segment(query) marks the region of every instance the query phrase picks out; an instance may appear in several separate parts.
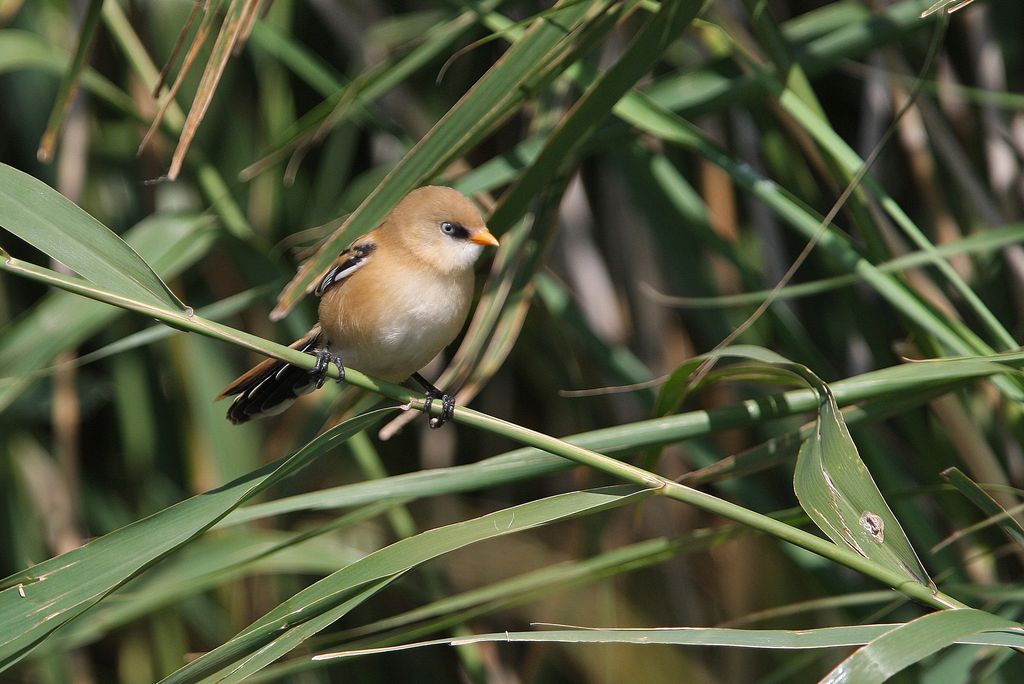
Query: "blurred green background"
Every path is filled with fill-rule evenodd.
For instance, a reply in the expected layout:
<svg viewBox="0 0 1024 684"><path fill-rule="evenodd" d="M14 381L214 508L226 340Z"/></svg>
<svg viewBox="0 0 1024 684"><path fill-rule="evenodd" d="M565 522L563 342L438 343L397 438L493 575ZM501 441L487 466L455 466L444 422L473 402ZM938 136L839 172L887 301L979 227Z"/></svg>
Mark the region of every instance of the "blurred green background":
<svg viewBox="0 0 1024 684"><path fill-rule="evenodd" d="M1016 348L1022 326L1024 164L1024 5L980 0L949 16L920 17L930 2L684 2L665 26L655 2L459 2L73 2L0 0L0 161L46 182L131 243L182 300L204 315L287 345L315 320L312 297L277 323L267 317L300 262L377 188L401 197L393 171L407 169L409 183L452 183L490 211L503 249L478 271L482 303L469 331L424 373L482 412L559 437L654 418L660 385L683 361L713 348L743 323L800 254L860 165L889 133L865 183L852 194L781 297L737 341L767 347L834 383L915 358L991 354ZM310 663L308 652L528 628L533 622L609 627L730 626L789 629L911 620L926 610L851 570L701 510L657 498L468 546L410 571L257 677L284 681L693 682L816 681L852 649L800 651L594 644L482 644ZM368 399L332 383L279 416L235 428L212 398L259 355L5 274L0 280L0 569L10 575L283 457ZM378 478L445 468L389 497L387 487L354 505L295 500L284 512L209 532L55 634L0 679L15 682L153 682L223 642L312 582L401 538L563 492L616 484L604 474L577 467L458 470L518 447L507 435L455 425L433 432L421 416L382 441L373 427L264 494L274 501ZM860 453L933 578L952 596L1012 619L1019 618L1023 534L1012 518L988 519L1000 507L1018 513L1024 464L1018 378L1003 381L879 388L849 421ZM810 530L792 490L797 434L810 414L767 410L780 388L757 377L698 391L679 408L698 425L687 439L619 439L633 463ZM966 645L942 652L900 675L911 681L1020 681L1022 665L1008 650ZM93 37L50 162L37 154L83 31ZM152 141L136 153L165 96L153 99L153 78L169 59L172 83L197 34L210 31ZM202 82L219 31L251 9L257 17L216 84ZM211 96L176 180L164 178L197 89ZM471 89L502 57L522 73L508 90ZM940 474L953 466L987 490L995 509L976 504ZM17 258L59 269L46 254L3 231L0 246ZM525 41L540 22L553 32L545 45L513 53L508 46ZM467 92L477 95L462 124L444 126ZM386 622L425 605L436 610ZM741 402L764 399L759 416Z"/></svg>

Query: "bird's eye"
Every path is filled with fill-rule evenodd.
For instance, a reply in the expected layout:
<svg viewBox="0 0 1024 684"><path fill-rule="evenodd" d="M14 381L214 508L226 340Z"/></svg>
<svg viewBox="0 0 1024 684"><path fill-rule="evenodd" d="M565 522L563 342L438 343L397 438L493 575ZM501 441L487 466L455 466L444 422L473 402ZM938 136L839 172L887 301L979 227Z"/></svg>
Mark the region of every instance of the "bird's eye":
<svg viewBox="0 0 1024 684"><path fill-rule="evenodd" d="M439 224L441 232L448 236L458 240L464 240L469 238L469 232L461 223L448 221L444 221Z"/></svg>

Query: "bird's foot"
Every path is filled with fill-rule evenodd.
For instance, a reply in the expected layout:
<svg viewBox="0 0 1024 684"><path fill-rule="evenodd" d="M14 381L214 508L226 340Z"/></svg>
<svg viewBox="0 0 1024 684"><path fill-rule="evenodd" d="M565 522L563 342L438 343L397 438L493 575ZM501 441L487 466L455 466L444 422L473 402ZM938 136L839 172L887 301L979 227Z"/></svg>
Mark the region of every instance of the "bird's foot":
<svg viewBox="0 0 1024 684"><path fill-rule="evenodd" d="M442 409L440 415L436 417L431 417L428 424L430 428L435 429L439 428L449 421L453 416L455 405L454 397L440 390L424 378L419 373L414 373L412 378L425 389L426 400L423 407L424 414L430 415L433 399L441 399L442 403Z"/></svg>
<svg viewBox="0 0 1024 684"><path fill-rule="evenodd" d="M323 386L327 378L329 364L333 362L338 369L339 375L337 382L343 382L345 377L345 368L340 356L332 353L329 349L321 349L316 351L316 366L310 371L310 375L315 379L315 387L318 389Z"/></svg>
<svg viewBox="0 0 1024 684"><path fill-rule="evenodd" d="M423 412L429 415L433 400L438 397L442 402L442 407L441 414L436 417L430 417L428 424L430 428L436 429L441 427L452 418L455 406L455 401L453 397L446 393L442 393L435 389L432 391L427 391Z"/></svg>

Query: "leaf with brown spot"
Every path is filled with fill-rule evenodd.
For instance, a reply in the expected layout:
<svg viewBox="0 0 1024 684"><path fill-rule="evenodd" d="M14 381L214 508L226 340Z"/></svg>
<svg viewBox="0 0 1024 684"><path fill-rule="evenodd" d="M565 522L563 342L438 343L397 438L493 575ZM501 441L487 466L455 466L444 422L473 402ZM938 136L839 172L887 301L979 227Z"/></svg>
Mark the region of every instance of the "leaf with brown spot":
<svg viewBox="0 0 1024 684"><path fill-rule="evenodd" d="M908 580L931 585L931 580L899 523L885 501L867 468L860 457L828 385L822 382L816 389L820 397L818 421L814 433L807 439L799 452L794 480L794 488L803 509L834 543L846 545L863 555L907 576Z"/></svg>

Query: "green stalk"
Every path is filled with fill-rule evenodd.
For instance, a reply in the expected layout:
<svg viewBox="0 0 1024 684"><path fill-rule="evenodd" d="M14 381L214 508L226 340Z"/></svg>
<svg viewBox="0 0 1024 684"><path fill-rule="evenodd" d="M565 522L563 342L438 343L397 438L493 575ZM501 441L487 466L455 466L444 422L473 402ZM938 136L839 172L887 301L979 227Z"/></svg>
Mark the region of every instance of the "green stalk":
<svg viewBox="0 0 1024 684"><path fill-rule="evenodd" d="M712 495L680 484L604 455L570 444L558 439L464 407L456 408L455 418L458 422L493 432L638 485L653 488L655 493L705 510L771 535L874 578L921 602L940 609L968 607L955 599L944 594L936 589L911 580L905 575L888 569L848 548L838 546L827 540L774 519Z"/></svg>
<svg viewBox="0 0 1024 684"><path fill-rule="evenodd" d="M858 571L894 588L912 598L938 609L967 607L958 601L934 588L916 582L846 548L812 534L706 493L685 486L627 463L556 438L465 407L457 407L452 418L457 422L494 433L605 473L611 476L652 490L656 494L689 504L766 533ZM5 270L82 295L153 317L179 329L195 332L278 358L301 368L312 369L316 362L313 356L195 315L191 308L184 311L168 310L100 289L80 279L64 275L9 257L0 266ZM423 410L426 399L401 386L377 380L354 369L346 369L345 382ZM330 377L338 377L337 368L328 368ZM441 411L435 401L431 411L436 414Z"/></svg>

